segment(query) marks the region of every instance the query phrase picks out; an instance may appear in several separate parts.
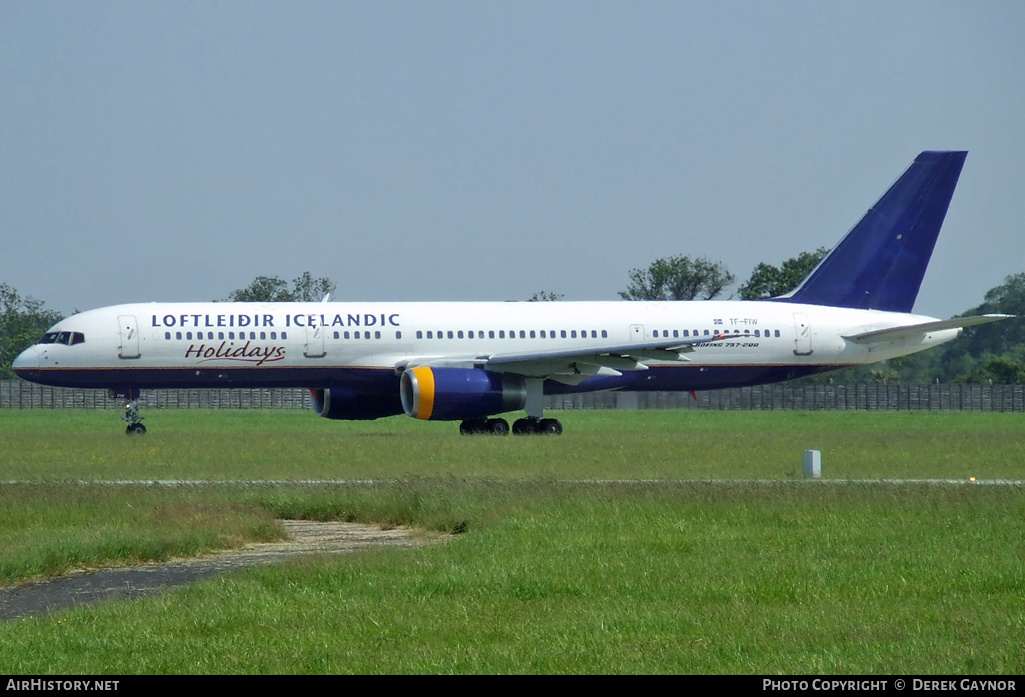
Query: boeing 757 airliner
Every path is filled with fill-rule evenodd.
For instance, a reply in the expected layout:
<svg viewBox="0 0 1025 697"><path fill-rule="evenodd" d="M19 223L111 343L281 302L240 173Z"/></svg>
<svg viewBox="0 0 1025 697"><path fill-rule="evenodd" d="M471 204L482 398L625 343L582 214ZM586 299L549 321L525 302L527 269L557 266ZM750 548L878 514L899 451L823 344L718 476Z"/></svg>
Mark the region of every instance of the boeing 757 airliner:
<svg viewBox="0 0 1025 697"><path fill-rule="evenodd" d="M955 339L965 327L1006 318L990 315L943 320L911 313L967 152L923 152L801 284L788 295L765 301L466 303L159 303L118 305L84 312L62 320L14 361L13 368L21 378L48 385L108 389L126 400L127 433L145 434L136 403L142 389L250 387L302 387L310 389L316 414L332 419L371 419L404 414L421 420L461 420L460 433L507 433L510 425L496 415L525 409L526 416L514 422L512 433L562 433L560 421L542 416L543 394L608 390L691 391L769 383L910 354Z"/></svg>

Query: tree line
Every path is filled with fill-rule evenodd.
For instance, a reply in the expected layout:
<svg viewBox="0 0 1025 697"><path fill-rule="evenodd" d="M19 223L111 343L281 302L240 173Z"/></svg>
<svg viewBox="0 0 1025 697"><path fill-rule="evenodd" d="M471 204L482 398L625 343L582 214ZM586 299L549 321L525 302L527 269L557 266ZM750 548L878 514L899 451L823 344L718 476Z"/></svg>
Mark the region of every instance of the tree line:
<svg viewBox="0 0 1025 697"><path fill-rule="evenodd" d="M810 382L969 383L1025 384L1025 322L1014 320L965 328L963 337L930 350L878 364L847 369L803 379ZM625 300L709 300L724 296L736 280L723 263L678 255L655 260L645 269L634 268L628 274L629 285L618 294ZM0 378L14 378L10 363L25 348L36 342L62 315L34 298L21 296L13 287L0 281ZM783 261L779 266L759 262L747 280L738 286L735 296L744 300L759 300L780 296L796 288L829 251L824 247ZM320 301L331 294L337 286L328 278L316 278L308 271L289 283L277 276L257 276L248 286L232 291L223 301L248 302ZM956 316L996 313L1025 316L1025 272L1008 276L1002 284L986 292L982 303ZM559 301L564 295L549 291L535 292L529 301Z"/></svg>

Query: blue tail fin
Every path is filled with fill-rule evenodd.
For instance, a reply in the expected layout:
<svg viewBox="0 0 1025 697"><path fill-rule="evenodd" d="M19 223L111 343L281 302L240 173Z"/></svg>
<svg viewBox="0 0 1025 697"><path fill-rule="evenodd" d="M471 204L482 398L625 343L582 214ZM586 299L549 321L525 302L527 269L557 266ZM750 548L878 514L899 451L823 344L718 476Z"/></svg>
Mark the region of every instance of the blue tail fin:
<svg viewBox="0 0 1025 697"><path fill-rule="evenodd" d="M780 299L798 303L903 312L911 312L964 162L967 152L926 151L920 154L905 172L814 270L796 290Z"/></svg>

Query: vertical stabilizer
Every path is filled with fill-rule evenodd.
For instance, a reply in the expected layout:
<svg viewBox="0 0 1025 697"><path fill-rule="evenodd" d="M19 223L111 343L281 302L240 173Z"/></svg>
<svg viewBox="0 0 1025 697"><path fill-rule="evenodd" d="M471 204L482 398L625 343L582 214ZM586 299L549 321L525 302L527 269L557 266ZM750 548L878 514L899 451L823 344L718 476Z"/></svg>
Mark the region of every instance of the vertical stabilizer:
<svg viewBox="0 0 1025 697"><path fill-rule="evenodd" d="M963 151L927 151L920 154L905 172L814 270L794 292L778 299L798 303L911 313L967 153Z"/></svg>

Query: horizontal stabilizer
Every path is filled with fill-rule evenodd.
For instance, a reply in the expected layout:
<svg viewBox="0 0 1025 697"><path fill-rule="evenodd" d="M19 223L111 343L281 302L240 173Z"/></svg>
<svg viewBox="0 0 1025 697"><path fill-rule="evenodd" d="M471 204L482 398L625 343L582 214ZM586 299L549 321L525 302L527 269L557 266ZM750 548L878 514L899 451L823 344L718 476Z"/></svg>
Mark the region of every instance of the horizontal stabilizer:
<svg viewBox="0 0 1025 697"><path fill-rule="evenodd" d="M891 341L918 336L928 332L967 327L1008 319L1014 315L994 314L978 316L955 318L954 319L888 328L842 337L860 344L866 344Z"/></svg>

